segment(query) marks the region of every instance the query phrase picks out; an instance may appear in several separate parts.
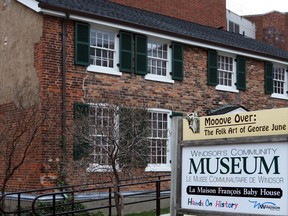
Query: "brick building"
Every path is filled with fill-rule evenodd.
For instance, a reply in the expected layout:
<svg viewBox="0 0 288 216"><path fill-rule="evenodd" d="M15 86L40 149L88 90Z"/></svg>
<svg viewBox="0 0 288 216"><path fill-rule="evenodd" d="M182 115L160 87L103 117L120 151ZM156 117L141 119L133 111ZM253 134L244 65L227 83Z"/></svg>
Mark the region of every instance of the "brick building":
<svg viewBox="0 0 288 216"><path fill-rule="evenodd" d="M255 15L243 16L247 19L255 23L256 27L256 39L277 47L283 49L288 50L288 13L284 13L276 11L271 11L271 12L264 14Z"/></svg>
<svg viewBox="0 0 288 216"><path fill-rule="evenodd" d="M198 23L206 26L210 26L216 28L221 28L226 29L226 1L220 0L188 0L190 1L180 0L177 1L173 0L151 0L147 1L127 0L112 0L110 1L128 6L137 8L172 17L192 22Z"/></svg>
<svg viewBox="0 0 288 216"><path fill-rule="evenodd" d="M64 161L68 163L73 161L74 144L71 140L67 142L65 148L61 144L66 125L71 125L74 120L74 107L80 104L88 107L90 116L97 113L95 103L120 99L128 105L143 104L148 108L151 122L157 122L155 133L150 135L149 160L144 173L170 172L170 151L174 134L169 132L173 131L172 117L176 113L185 113L196 111L203 116L221 107L236 106L252 111L256 110L288 107L288 80L287 76L288 52L252 39L216 28L223 20L211 27L197 24L188 18L179 19L169 16L129 7L106 0L79 0L74 1L64 0L60 1L48 0L10 0L3 3L0 13L0 31L1 45L0 58L1 68L0 116L10 116L12 108L17 111L13 103L13 93L16 83L24 83L27 79L32 91L36 93L41 105L41 112L44 112L47 106L51 106L51 116L41 128L33 147L35 151L28 157L23 167L17 171L9 183L11 190L19 188L26 189L55 185L59 176L58 164ZM94 120L90 127L98 127L98 116L92 116ZM94 151L93 156L100 158L104 156ZM105 111L99 117L105 118ZM95 141L92 147L100 144ZM70 178L75 175L72 171Z"/></svg>

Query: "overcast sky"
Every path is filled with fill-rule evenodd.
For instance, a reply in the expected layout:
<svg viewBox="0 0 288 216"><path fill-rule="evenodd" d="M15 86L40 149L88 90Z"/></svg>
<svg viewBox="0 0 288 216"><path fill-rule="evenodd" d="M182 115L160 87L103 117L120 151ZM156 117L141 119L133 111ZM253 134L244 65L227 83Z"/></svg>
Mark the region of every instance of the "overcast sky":
<svg viewBox="0 0 288 216"><path fill-rule="evenodd" d="M260 14L269 12L275 10L282 12L288 12L288 0L226 0L226 8L239 15L243 15Z"/></svg>

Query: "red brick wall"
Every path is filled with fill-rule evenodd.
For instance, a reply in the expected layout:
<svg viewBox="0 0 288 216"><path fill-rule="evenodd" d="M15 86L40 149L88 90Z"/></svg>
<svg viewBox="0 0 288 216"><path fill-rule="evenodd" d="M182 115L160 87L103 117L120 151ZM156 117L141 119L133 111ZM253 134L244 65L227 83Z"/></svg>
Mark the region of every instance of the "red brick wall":
<svg viewBox="0 0 288 216"><path fill-rule="evenodd" d="M13 103L9 103L0 105L0 138L1 136L0 150L4 155L1 154L0 161L0 188L1 188L7 168L10 168L8 173L11 173L12 170L21 163L22 157L24 150L27 150L27 155L24 160L24 162L20 169L16 169L7 183L6 192L15 191L20 189L23 190L33 189L36 187L41 187L39 179L41 171L42 163L41 134L40 130L34 131L34 142L29 142L31 139L33 134L31 132L27 133L30 128L34 128L34 123L39 123L37 119L34 120L34 116L40 113L34 113L35 110L28 107L24 109L19 108ZM9 165L8 160L11 160L11 165Z"/></svg>
<svg viewBox="0 0 288 216"><path fill-rule="evenodd" d="M272 12L270 13L261 15L249 16L244 17L255 23L256 27L256 39L262 41L279 48L288 50L288 14L284 14L279 12Z"/></svg>
<svg viewBox="0 0 288 216"><path fill-rule="evenodd" d="M142 9L143 10L151 11L157 13L193 22L217 28L222 27L226 29L226 0L165 0L151 0L147 1L143 0L111 0L109 1L129 6Z"/></svg>

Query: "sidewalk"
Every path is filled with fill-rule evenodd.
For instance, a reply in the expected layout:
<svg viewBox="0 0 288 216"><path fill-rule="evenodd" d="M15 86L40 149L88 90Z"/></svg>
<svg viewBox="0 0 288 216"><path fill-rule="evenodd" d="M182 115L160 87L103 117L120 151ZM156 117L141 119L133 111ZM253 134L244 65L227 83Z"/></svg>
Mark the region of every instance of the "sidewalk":
<svg viewBox="0 0 288 216"><path fill-rule="evenodd" d="M159 215L162 216L170 216L170 214L162 214L164 215ZM182 215L185 216L197 216L195 215Z"/></svg>
<svg viewBox="0 0 288 216"><path fill-rule="evenodd" d="M170 214L161 214L163 215L159 215L162 216L170 216ZM185 215L185 214L182 216L194 216L192 215Z"/></svg>

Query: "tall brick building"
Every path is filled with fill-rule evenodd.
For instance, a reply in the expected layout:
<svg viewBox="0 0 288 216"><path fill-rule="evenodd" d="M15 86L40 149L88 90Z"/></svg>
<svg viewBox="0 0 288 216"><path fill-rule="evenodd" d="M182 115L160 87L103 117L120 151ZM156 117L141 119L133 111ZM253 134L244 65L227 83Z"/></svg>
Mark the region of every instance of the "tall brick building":
<svg viewBox="0 0 288 216"><path fill-rule="evenodd" d="M277 47L283 49L288 50L288 13L284 13L276 11L272 11L270 12L265 14L253 15L245 16L245 18L255 23L256 27L256 39Z"/></svg>
<svg viewBox="0 0 288 216"><path fill-rule="evenodd" d="M158 11L156 1L149 1L154 4L142 7L151 7L151 11L129 7L108 0L63 0L59 1L49 0L30 0L22 1L13 0L4 2L0 11L0 57L1 69L0 116L11 116L11 109L18 111L14 104L13 91L16 83L21 84L28 79L32 91L36 93L43 113L49 106L51 115L40 129L33 146L35 150L27 159L25 165L17 171L9 183L9 190L39 188L57 184L60 173L59 164L64 162L73 163L75 148L73 140L63 141L66 125L72 125L74 121L75 107L84 106L88 109L92 129L99 126L99 120L107 117L104 110L96 110L96 104L105 101L122 100L126 105L145 104L150 114L150 121L155 123L154 133L149 135L149 161L144 170L146 174L169 172L171 148L174 134L172 120L175 113L188 113L196 110L202 116L221 107L236 106L251 110L256 110L288 107L288 82L287 75L288 53L280 49L237 34L218 29L219 25L224 26L226 22L222 17L218 21L212 17L207 18L209 12L203 12L207 26L197 24L185 12L184 16L175 18L169 11ZM93 150L93 163L97 164L105 155ZM89 143L92 149L99 144L97 138L94 143ZM182 1L185 5L195 8L199 6ZM224 1L207 1L218 2L222 12ZM72 170L66 181L76 176ZM197 1L201 7L209 7L202 1ZM170 1L173 6L180 1ZM90 135L97 137L97 130ZM148 1L134 1L143 4ZM199 23L204 18L199 16ZM8 125L1 125L2 129ZM222 14L225 18L225 9ZM13 123L12 119L6 122Z"/></svg>
<svg viewBox="0 0 288 216"><path fill-rule="evenodd" d="M180 19L186 20L186 21L198 23L206 26L210 26L216 28L221 28L226 29L226 1L222 0L188 0L190 1L180 0L177 1L173 0L151 0L147 1L129 0L110 0L113 2L141 9L141 10L145 10L164 15L169 16Z"/></svg>

